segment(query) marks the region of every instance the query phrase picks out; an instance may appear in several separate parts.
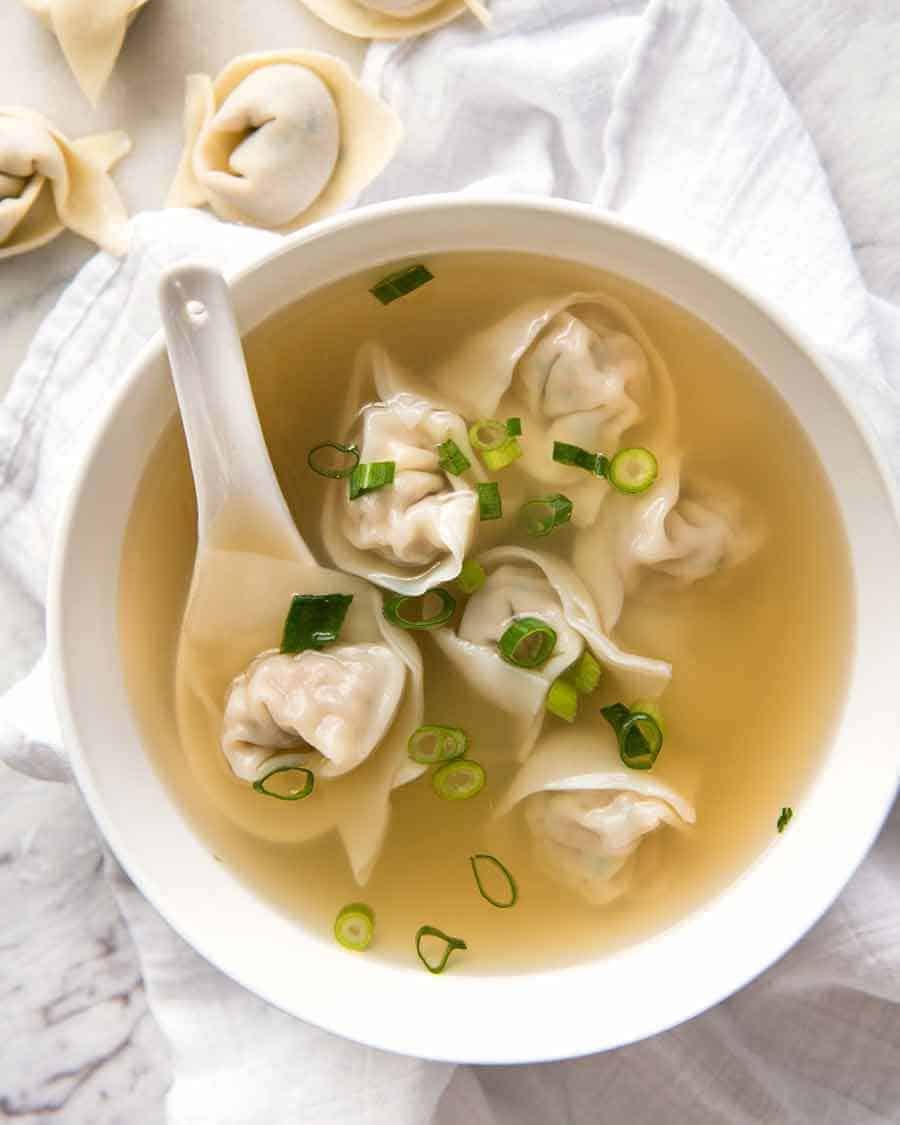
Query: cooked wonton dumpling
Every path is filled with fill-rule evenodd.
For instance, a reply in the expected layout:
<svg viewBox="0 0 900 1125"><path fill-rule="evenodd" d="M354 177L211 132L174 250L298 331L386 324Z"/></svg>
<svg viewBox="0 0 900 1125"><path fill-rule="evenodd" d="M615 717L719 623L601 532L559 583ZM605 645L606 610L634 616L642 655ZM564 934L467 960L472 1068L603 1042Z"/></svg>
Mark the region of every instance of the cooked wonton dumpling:
<svg viewBox="0 0 900 1125"><path fill-rule="evenodd" d="M387 105L364 90L341 60L318 52L295 50L242 56L231 61L214 81L205 75L188 76L184 152L167 201L167 206L210 206L222 219L287 232L331 213L357 195L377 175L394 154L402 136L401 122Z"/></svg>
<svg viewBox="0 0 900 1125"><path fill-rule="evenodd" d="M430 634L456 671L477 692L511 717L510 743L516 746L520 757L527 757L540 733L545 713L546 697L553 680L578 659L586 647L628 686L630 697L656 698L667 684L672 670L667 663L624 652L602 631L589 593L575 572L560 559L515 547L498 547L477 557L487 574L485 584L469 598L457 629L441 628ZM556 648L541 668L525 669L510 664L501 656L498 643L505 630L520 617L534 617L548 624L557 634Z"/></svg>
<svg viewBox="0 0 900 1125"><path fill-rule="evenodd" d="M399 393L365 406L357 423L359 434L355 438L362 462L393 461L395 465L394 483L350 501L346 485L330 488L324 511L323 540L336 566L398 593L417 595L457 576L473 541L478 522L478 497L467 477L477 477L477 468L463 477L447 473L440 467L437 447L450 437L475 467L476 463L462 418L448 411L439 410L412 394ZM366 401L368 394L361 388L374 380L374 394L384 389L390 362L383 349L373 346L361 350L350 401Z"/></svg>
<svg viewBox="0 0 900 1125"><path fill-rule="evenodd" d="M23 0L26 6L38 15L42 21L56 36L65 57L80 87L92 105L96 105L120 53L128 26L148 0Z"/></svg>
<svg viewBox="0 0 900 1125"><path fill-rule="evenodd" d="M630 887L637 850L650 835L667 825L680 830L695 822L694 808L673 788L653 774L628 769L621 763L613 734L598 728L588 739L583 732L561 731L546 739L517 774L496 812L502 816L521 803L531 836L535 859L552 878L597 906L620 897Z"/></svg>
<svg viewBox="0 0 900 1125"><path fill-rule="evenodd" d="M400 657L385 644L332 645L322 651L308 650L294 655L272 650L260 654L230 685L223 720L222 748L234 773L243 780L256 781L277 750L311 751L310 761L304 763L320 778L337 777L359 766L383 739L395 715L404 686L406 668Z"/></svg>
<svg viewBox="0 0 900 1125"><path fill-rule="evenodd" d="M368 39L401 39L418 35L447 23L468 11L486 25L490 23L490 15L482 0L301 0L305 5L322 20L346 34Z"/></svg>
<svg viewBox="0 0 900 1125"><path fill-rule="evenodd" d="M0 108L0 258L10 257L46 244L67 228L114 254L123 254L128 247L127 214L108 171L131 149L130 139L122 132L105 133L70 141L42 116L22 108Z"/></svg>

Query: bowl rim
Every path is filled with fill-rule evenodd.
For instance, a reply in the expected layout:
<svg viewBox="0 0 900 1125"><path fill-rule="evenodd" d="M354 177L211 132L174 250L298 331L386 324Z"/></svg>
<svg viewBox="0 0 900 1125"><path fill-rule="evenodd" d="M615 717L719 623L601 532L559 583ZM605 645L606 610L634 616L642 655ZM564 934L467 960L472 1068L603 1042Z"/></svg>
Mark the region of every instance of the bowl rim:
<svg viewBox="0 0 900 1125"><path fill-rule="evenodd" d="M140 349L109 401L89 441L81 449L69 489L59 511L49 567L47 609L47 635L53 692L63 737L77 783L107 843L135 885L175 931L200 955L245 989L287 1013L330 1032L371 1047L420 1058L457 1063L503 1064L575 1058L626 1045L668 1030L696 1017L747 985L787 953L829 909L870 850L894 802L900 782L900 754L896 755L893 790L886 787L867 831L859 830L836 878L813 906L799 914L751 970L745 968L695 1003L685 1005L674 1018L645 1021L640 1030L606 1044L584 1043L582 1047L508 1052L503 1048L470 1056L458 1050L420 1049L409 1035L403 1038L350 1030L344 1022L298 1012L211 951L210 943L171 913L164 899L164 890L152 884L104 804L81 741L70 698L64 651L63 596L73 550L72 541L88 475L106 440L114 418L165 347L160 330ZM506 211L557 215L620 232L647 243L703 273L760 312L805 358L828 386L864 444L898 530L900 526L900 491L879 439L864 413L845 393L834 364L819 353L814 343L772 304L705 259L611 212L586 204L516 195L446 193L388 201L363 207L321 221L294 234L228 276L229 286L237 286L279 257L292 253L296 247L346 229L413 214ZM473 981L539 979L541 973L509 974L502 978L456 977L454 985L468 989ZM690 919L708 912L735 884L690 912Z"/></svg>

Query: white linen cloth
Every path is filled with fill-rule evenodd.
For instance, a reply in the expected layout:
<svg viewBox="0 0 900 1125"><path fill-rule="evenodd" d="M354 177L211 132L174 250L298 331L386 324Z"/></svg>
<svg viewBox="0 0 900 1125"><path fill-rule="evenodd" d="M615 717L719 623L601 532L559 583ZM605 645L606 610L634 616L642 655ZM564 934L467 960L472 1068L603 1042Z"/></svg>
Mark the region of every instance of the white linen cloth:
<svg viewBox="0 0 900 1125"><path fill-rule="evenodd" d="M488 33L463 19L424 39L372 47L366 73L405 119L409 137L399 156L365 199L458 188L552 193L605 206L707 257L781 306L837 364L849 393L864 407L900 471L896 385L900 376L900 325L895 308L867 296L814 148L773 74L723 0L491 0L495 27ZM269 1008L224 978L186 947L110 863L114 885L140 955L152 1009L172 1045L174 1074L167 1115L176 1125L278 1125L282 1122L416 1125L542 1125L546 1123L768 1122L875 1123L900 1119L900 816L896 808L871 856L827 916L779 965L721 1006L672 1032L612 1053L573 1062L523 1068L454 1068L391 1056L343 1042ZM157 320L152 293L160 267L191 252L206 252L232 268L269 244L272 236L226 227L203 215L177 212L138 218L132 255L120 264L101 254L87 266L41 330L0 414L0 582L22 607L11 628L22 647L39 643L46 560L56 510L89 422ZM0 750L16 769L59 779L65 772L40 668L0 704Z"/></svg>

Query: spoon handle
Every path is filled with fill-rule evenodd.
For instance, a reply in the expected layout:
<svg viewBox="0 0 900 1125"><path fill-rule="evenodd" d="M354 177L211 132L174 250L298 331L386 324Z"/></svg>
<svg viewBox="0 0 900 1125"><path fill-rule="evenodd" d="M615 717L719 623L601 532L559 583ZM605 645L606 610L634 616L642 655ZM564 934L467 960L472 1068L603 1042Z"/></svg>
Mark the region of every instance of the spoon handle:
<svg viewBox="0 0 900 1125"><path fill-rule="evenodd" d="M172 372L194 476L198 505L198 537L202 544L227 509L241 506L264 518L291 545L291 552L312 559L296 528L276 478L259 423L229 290L220 271L203 263L195 262L176 266L164 273L160 285L160 305Z"/></svg>

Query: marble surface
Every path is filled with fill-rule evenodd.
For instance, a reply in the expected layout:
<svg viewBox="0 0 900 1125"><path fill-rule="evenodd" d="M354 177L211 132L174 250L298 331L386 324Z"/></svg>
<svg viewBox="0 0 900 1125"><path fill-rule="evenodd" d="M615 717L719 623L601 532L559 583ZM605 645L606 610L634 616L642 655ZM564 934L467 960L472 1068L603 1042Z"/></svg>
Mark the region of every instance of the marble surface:
<svg viewBox="0 0 900 1125"><path fill-rule="evenodd" d="M104 853L89 815L71 787L29 780L0 765L0 1009L4 1013L0 1066L0 1121L151 1125L164 1119L163 1100L169 1077L166 1043L147 1008L138 959L103 871ZM100 111L92 112L62 63L54 42L15 0L6 0L3 17L1 101L42 109L73 136L116 126L128 129L137 147L116 176L132 211L160 205L179 154L183 75L192 70L214 71L235 53L290 44L323 47L358 63L361 47L316 23L296 0L234 0L226 6L219 0L153 0L135 24ZM887 301L900 301L900 212L896 187L900 177L900 4L895 0L734 0L734 4L799 107L819 148L869 288ZM67 234L35 255L0 263L0 390L9 381L37 325L91 249ZM0 623L0 689L20 675L33 658Z"/></svg>

